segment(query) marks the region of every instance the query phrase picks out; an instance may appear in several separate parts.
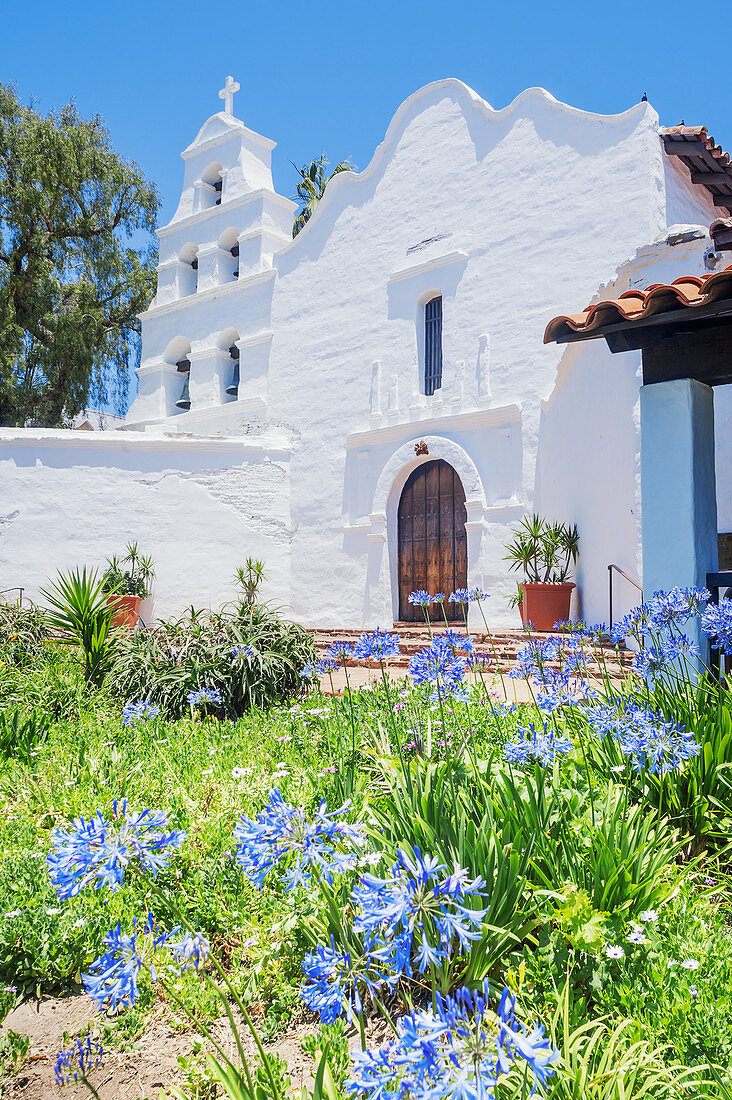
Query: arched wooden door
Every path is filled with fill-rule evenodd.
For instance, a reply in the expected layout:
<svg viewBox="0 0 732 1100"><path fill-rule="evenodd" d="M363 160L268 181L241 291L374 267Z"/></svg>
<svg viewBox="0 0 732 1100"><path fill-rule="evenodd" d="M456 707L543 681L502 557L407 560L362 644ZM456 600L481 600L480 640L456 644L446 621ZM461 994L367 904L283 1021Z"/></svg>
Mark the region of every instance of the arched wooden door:
<svg viewBox="0 0 732 1100"><path fill-rule="evenodd" d="M465 493L458 475L448 463L442 460L434 460L421 465L409 476L401 495L398 512L399 598L399 621L424 621L424 609L409 604L408 597L412 591L427 590L431 596L441 591L447 599L456 588L467 588L467 549ZM446 602L447 618L452 621L461 621L462 607ZM431 617L437 619L443 616L439 607L432 607Z"/></svg>

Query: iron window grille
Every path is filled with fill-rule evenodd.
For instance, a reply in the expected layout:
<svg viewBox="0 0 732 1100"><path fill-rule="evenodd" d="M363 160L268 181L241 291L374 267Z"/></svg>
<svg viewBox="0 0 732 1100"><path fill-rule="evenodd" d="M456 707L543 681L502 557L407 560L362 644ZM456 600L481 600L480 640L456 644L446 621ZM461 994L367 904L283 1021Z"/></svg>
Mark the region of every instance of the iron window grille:
<svg viewBox="0 0 732 1100"><path fill-rule="evenodd" d="M425 306L425 395L430 396L441 387L442 379L442 297L438 296L427 302Z"/></svg>

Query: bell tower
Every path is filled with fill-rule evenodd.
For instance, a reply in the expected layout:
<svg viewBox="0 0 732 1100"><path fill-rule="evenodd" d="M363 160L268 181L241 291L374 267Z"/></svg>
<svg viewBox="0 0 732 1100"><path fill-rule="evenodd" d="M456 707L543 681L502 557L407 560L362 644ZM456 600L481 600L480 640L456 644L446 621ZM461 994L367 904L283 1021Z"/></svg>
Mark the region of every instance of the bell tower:
<svg viewBox="0 0 732 1100"><path fill-rule="evenodd" d="M137 428L162 421L167 429L210 432L217 419L214 409L243 401L266 403L267 363L257 361L247 373L238 344L270 348L262 333L268 331L274 253L291 241L294 203L274 191L270 158L276 143L246 126L233 112L234 96L241 86L229 75L219 93L224 109L211 116L181 155L184 163L183 186L178 206L169 224L158 229L159 249L157 294L148 310L142 315L142 358L137 396L130 409L126 423ZM228 409L224 421L232 419Z"/></svg>

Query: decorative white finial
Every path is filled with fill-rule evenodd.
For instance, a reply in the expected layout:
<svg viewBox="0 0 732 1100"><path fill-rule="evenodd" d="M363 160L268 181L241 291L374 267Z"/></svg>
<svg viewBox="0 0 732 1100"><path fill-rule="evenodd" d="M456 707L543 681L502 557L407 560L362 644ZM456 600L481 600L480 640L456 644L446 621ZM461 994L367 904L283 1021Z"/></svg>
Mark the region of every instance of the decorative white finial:
<svg viewBox="0 0 732 1100"><path fill-rule="evenodd" d="M230 75L226 77L224 88L219 91L219 98L225 101L225 114L233 116L233 95L240 90L240 85Z"/></svg>

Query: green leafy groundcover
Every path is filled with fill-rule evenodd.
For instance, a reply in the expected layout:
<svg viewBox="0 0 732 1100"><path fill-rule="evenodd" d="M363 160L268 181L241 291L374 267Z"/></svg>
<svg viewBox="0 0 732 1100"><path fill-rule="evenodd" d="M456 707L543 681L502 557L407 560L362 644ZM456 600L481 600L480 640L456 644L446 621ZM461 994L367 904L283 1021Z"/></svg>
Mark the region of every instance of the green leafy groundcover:
<svg viewBox="0 0 732 1100"><path fill-rule="evenodd" d="M262 708L231 653L234 644L249 644L263 654L287 644L287 670L276 661L261 680L279 687L263 696L292 694L309 645L297 629L243 618L197 615L128 640L105 689L90 688L73 653L50 644L32 666L0 664L0 1016L22 997L77 989L113 923L128 927L148 903L144 881L132 875L115 894L85 890L69 901L58 901L45 866L54 829L99 809L109 818L113 799L160 810L189 838L156 883L208 939L246 1003L265 1006L261 1032L271 1039L299 1012L303 957L317 944L348 936L350 881L335 885L326 901L311 891L288 891L275 873L257 890L234 859L233 828L241 815L257 816L273 789L312 816L323 797L332 808L352 799L348 818L367 829L378 875L386 875L399 847L426 853L485 881L484 917L479 941L440 968L436 980L446 991L488 977L499 992L504 982L517 994L521 1020L541 1020L562 1056L543 1093L556 1099L729 1098L732 1057L732 940L730 934L729 822L730 704L705 689L645 692L649 702L700 734L703 750L675 775L643 777L614 758L613 744L592 734L580 706L557 716L556 736L572 735L574 750L548 764L507 762L503 749L539 718L534 706L505 700L500 682L475 683L466 699L432 699L432 686L380 681L344 697L328 698L316 691ZM136 1006L104 1021L105 1043L123 1046L141 1038L156 999L144 970ZM204 1022L219 1017L220 1007L192 970L176 980L180 1000ZM190 684L223 686L226 703L217 715L192 715L181 701ZM430 1001L430 976L415 973L389 1005L393 1014ZM120 700L147 697L164 709L157 718L123 726ZM343 1041L332 1039L332 1079L337 1093L345 1080ZM209 1071L193 1058L182 1076L189 1088ZM508 1078L496 1097L523 1097L523 1083ZM331 1041L323 1028L317 1049ZM206 659L215 638L216 660Z"/></svg>

